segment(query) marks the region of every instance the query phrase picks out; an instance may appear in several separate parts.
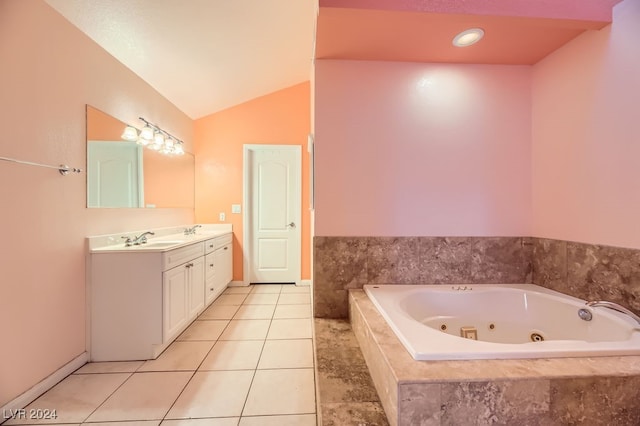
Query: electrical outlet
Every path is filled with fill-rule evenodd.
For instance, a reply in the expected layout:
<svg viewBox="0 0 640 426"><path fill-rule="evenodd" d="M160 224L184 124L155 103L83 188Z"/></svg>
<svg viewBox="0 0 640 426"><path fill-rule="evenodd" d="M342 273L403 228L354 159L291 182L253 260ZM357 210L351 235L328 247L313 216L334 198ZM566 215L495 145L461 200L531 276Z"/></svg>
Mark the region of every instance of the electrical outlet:
<svg viewBox="0 0 640 426"><path fill-rule="evenodd" d="M219 221L224 222L226 218L226 216L224 212L220 212L219 215Z"/></svg>
<svg viewBox="0 0 640 426"><path fill-rule="evenodd" d="M241 213L241 205L239 204L232 204L232 212L233 214L237 214Z"/></svg>

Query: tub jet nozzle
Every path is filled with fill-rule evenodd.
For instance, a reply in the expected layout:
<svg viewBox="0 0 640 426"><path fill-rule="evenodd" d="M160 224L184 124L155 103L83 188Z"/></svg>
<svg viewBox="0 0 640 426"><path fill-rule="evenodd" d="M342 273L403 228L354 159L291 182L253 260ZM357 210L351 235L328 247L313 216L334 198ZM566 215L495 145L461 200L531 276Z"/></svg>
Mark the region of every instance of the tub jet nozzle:
<svg viewBox="0 0 640 426"><path fill-rule="evenodd" d="M587 321L591 321L593 317L591 311L590 311L586 309L582 308L578 310L578 315L582 320Z"/></svg>

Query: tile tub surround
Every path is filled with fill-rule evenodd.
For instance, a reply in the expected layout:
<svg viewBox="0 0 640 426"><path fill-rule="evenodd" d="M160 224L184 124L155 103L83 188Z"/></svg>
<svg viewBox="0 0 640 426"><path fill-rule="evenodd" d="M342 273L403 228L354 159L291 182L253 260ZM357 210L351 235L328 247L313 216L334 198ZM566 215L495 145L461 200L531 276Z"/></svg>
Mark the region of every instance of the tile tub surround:
<svg viewBox="0 0 640 426"><path fill-rule="evenodd" d="M605 300L618 303L640 314L640 250L589 244L558 240L535 238L533 242L533 283L539 285L586 300Z"/></svg>
<svg viewBox="0 0 640 426"><path fill-rule="evenodd" d="M636 391L640 385L640 356L511 360L426 361L414 361L363 291L351 290L349 303L351 324L374 382L390 424L403 426L414 425L503 424L550 425L582 424L589 425L640 425L640 404Z"/></svg>
<svg viewBox="0 0 640 426"><path fill-rule="evenodd" d="M346 318L348 314L348 290L361 288L365 284L451 284L532 283L586 300L606 300L618 303L640 314L640 250L558 240L528 237L314 237L314 316L322 318Z"/></svg>
<svg viewBox="0 0 640 426"><path fill-rule="evenodd" d="M346 318L348 314L348 290L361 288L365 284L430 284L531 283L531 269L532 243L530 238L516 237L314 237L314 316L322 318Z"/></svg>

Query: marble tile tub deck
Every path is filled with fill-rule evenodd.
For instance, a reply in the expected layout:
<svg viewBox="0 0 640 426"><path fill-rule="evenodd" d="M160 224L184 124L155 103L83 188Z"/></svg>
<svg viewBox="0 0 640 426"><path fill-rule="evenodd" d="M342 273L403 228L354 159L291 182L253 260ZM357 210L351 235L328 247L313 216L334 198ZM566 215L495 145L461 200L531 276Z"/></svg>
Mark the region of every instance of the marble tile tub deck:
<svg viewBox="0 0 640 426"><path fill-rule="evenodd" d="M391 329L362 290L350 290L349 303L351 324L390 424L394 426L437 425L590 425L640 425L640 400L637 396L640 388L640 356L506 360L426 361L415 361L404 348Z"/></svg>
<svg viewBox="0 0 640 426"><path fill-rule="evenodd" d="M318 411L322 426L389 426L386 417L358 343L347 319L324 319L316 318L314 322L316 353L316 375L318 399Z"/></svg>

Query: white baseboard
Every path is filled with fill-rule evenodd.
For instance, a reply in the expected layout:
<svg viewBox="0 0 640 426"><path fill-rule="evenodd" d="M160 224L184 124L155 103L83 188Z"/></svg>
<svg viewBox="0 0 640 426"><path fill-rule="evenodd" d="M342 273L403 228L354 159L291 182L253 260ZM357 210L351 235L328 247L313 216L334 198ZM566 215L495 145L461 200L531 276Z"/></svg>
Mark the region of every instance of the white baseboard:
<svg viewBox="0 0 640 426"><path fill-rule="evenodd" d="M246 283L243 281L232 281L227 285L230 287L244 287L250 285L248 282ZM312 282L311 280L302 280L295 284L298 286L310 286Z"/></svg>
<svg viewBox="0 0 640 426"><path fill-rule="evenodd" d="M88 362L88 352L84 352L78 356L26 391L2 407L0 407L0 412L5 413L25 408L29 404L54 386L86 363ZM0 418L0 423L7 419Z"/></svg>

